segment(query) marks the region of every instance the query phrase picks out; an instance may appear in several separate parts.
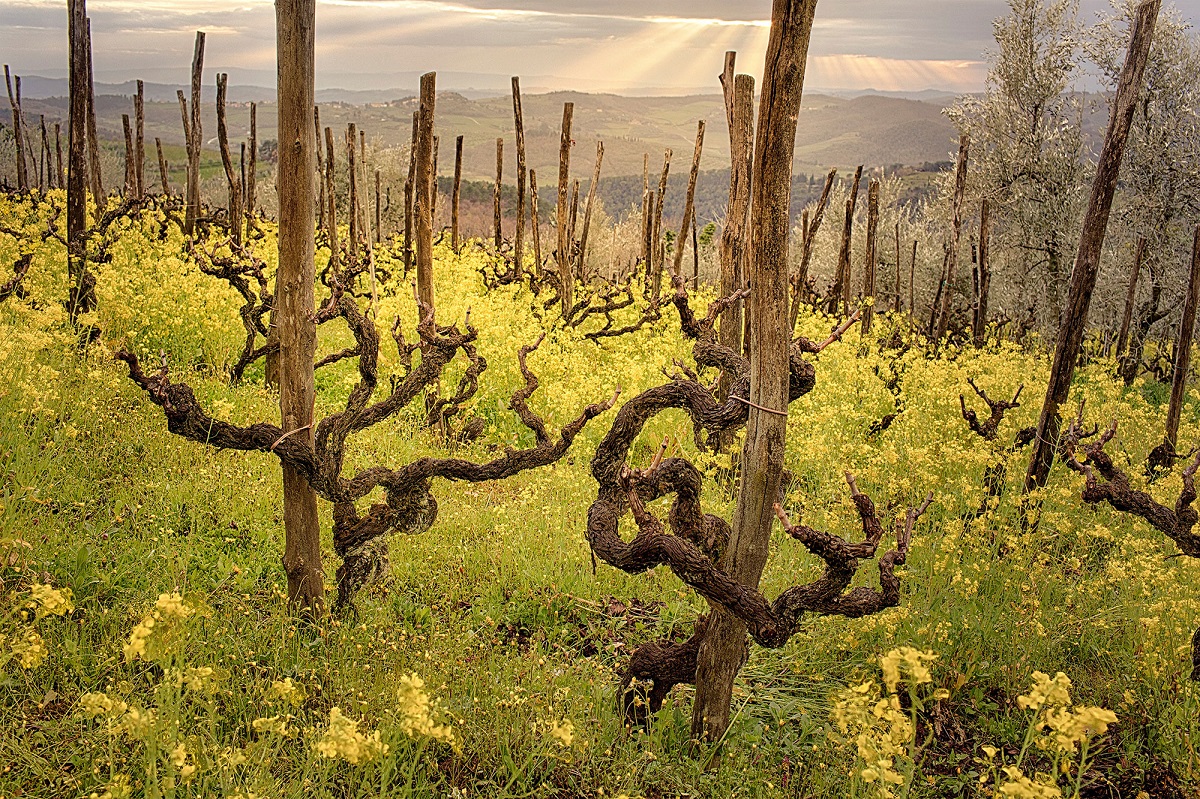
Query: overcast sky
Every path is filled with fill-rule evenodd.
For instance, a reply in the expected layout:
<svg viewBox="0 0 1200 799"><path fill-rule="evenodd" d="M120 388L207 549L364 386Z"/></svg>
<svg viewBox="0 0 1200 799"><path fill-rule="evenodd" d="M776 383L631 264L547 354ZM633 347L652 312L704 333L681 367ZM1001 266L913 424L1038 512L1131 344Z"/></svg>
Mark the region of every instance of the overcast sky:
<svg viewBox="0 0 1200 799"><path fill-rule="evenodd" d="M671 91L716 90L724 50L739 50L739 71L758 72L764 56L771 3L766 0L420 0L318 0L317 76L318 88L379 89L411 84L411 74L437 69L443 88L491 88L509 75L521 75L527 88L574 88L587 91L618 91L654 87ZM806 84L813 89L945 90L970 91L981 89L985 72L984 52L992 45L992 20L1006 9L1005 0L822 0L818 7ZM87 7L92 20L96 79L112 83L137 78L162 82L184 82L190 60L194 30L207 31L206 72L228 71L234 84L273 85L275 49L273 4L267 0L92 0ZM66 76L66 3L61 0L0 0L0 57L22 75ZM1084 19L1109 6L1107 0L1081 0ZM1175 1L1193 23L1200 17L1194 0Z"/></svg>

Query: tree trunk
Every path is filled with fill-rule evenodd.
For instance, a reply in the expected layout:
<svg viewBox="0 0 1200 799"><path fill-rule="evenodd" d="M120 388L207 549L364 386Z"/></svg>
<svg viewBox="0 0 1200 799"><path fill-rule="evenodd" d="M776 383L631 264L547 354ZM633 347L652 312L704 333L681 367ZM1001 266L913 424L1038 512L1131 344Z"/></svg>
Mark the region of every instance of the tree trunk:
<svg viewBox="0 0 1200 799"><path fill-rule="evenodd" d="M952 226L946 272L936 324L933 333L933 342L935 350L940 346L940 341L947 331L949 316L952 310L953 283L955 279L962 225L962 209L965 193L970 139L967 133L962 133L960 138L955 175L955 188L952 211Z"/></svg>
<svg viewBox="0 0 1200 799"><path fill-rule="evenodd" d="M68 0L69 69L69 121L67 202L67 247L70 288L67 309L72 325L76 323L79 315L90 311L94 302L93 284L86 263L86 178L87 170L85 156L87 104L87 31L86 5L84 0Z"/></svg>
<svg viewBox="0 0 1200 799"><path fill-rule="evenodd" d="M188 176L185 211L184 235L191 237L194 232L196 219L200 211L200 152L203 141L202 136L201 98L205 39L205 32L196 32L191 78L191 100L188 142ZM307 118L307 108L305 112Z"/></svg>
<svg viewBox="0 0 1200 799"><path fill-rule="evenodd" d="M690 224L692 219L696 186L702 153L705 128L705 120L699 120L698 125L693 160L689 177L682 222L679 235L676 242L676 249L673 270L674 275L681 275L684 250Z"/></svg>
<svg viewBox="0 0 1200 799"><path fill-rule="evenodd" d="M278 197L279 207L279 269L277 283L277 320L280 344L280 401L283 430L312 444L316 334L314 309L315 143L310 114L314 104L315 0L276 0L277 30L279 137ZM321 566L316 494L301 473L287 466L283 467L285 547L283 564L288 577L289 601L312 615L322 611L324 603L323 571Z"/></svg>
<svg viewBox="0 0 1200 799"><path fill-rule="evenodd" d="M517 169L517 212L514 245L514 267L515 275L519 279L523 272L527 170L523 116L519 79L517 76L512 76L512 90L516 147Z"/></svg>
<svg viewBox="0 0 1200 799"><path fill-rule="evenodd" d="M1136 294L1137 285L1146 248L1146 241L1145 237L1139 237L1136 245L1134 261L1132 267L1124 312L1116 346L1116 359L1119 363L1125 357Z"/></svg>
<svg viewBox="0 0 1200 799"><path fill-rule="evenodd" d="M420 104L417 148L414 211L416 226L416 259L418 298L427 308L422 314L431 312L435 308L433 270L433 202L432 185L434 172L433 159L433 133L436 102L436 73L432 72L423 75L421 80Z"/></svg>
<svg viewBox="0 0 1200 799"><path fill-rule="evenodd" d="M556 213L557 235L557 250L556 255L560 284L561 313L564 319L567 318L573 305L574 278L571 271L570 242L568 235L568 202L571 137L571 129L573 113L573 103L567 102L564 106L560 141L558 187Z"/></svg>
<svg viewBox="0 0 1200 799"><path fill-rule="evenodd" d="M990 202L985 198L981 204L979 252L978 250L978 288L975 306L973 333L975 348L982 348L986 342L986 334L991 273L989 260L990 250Z"/></svg>
<svg viewBox="0 0 1200 799"><path fill-rule="evenodd" d="M789 370L788 288L787 259L790 218L791 169L806 60L816 0L775 0L765 67L754 158L753 199L751 222L750 282L754 289L747 303L753 337L749 418L742 460L742 477L725 567L729 574L744 585L757 587L768 555L774 504L780 493L786 432ZM746 656L746 628L740 620L723 610L714 610L698 653L692 737L718 741L729 725L733 681Z"/></svg>
<svg viewBox="0 0 1200 799"><path fill-rule="evenodd" d="M866 249L864 264L863 293L864 305L861 322L862 333L866 334L870 332L873 319L875 296L876 291L877 233L879 214L879 195L880 185L878 180L872 180L869 185L868 196L868 219Z"/></svg>
<svg viewBox="0 0 1200 799"><path fill-rule="evenodd" d="M1121 75L1083 226L1076 262L1072 273L1070 290L1059 333L1049 381L1025 482L1025 492L1045 486L1057 447L1061 421L1058 409L1067 399L1086 325L1108 221L1125 146L1141 87L1161 0L1144 0L1138 7L1126 60Z"/></svg>

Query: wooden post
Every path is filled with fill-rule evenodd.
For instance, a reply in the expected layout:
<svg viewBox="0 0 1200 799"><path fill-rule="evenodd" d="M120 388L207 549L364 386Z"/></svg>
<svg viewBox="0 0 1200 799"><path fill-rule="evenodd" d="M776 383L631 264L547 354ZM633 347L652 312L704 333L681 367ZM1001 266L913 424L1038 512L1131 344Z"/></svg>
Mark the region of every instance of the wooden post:
<svg viewBox="0 0 1200 799"><path fill-rule="evenodd" d="M326 170L324 178L326 202L325 216L327 237L330 247L330 264L335 273L340 269L341 261L340 245L336 212L337 201L336 192L336 159L332 128L324 127L325 152L325 164Z"/></svg>
<svg viewBox="0 0 1200 799"><path fill-rule="evenodd" d="M159 168L162 193L164 198L170 197L170 188L168 178L168 169L166 160L163 151L160 138L156 136L155 142Z"/></svg>
<svg viewBox="0 0 1200 799"><path fill-rule="evenodd" d="M433 133L436 102L436 73L430 72L421 76L420 91L420 102L416 164L414 212L416 227L416 259L418 298L426 307L421 314L432 313L434 306L433 253L433 208L432 204L433 162Z"/></svg>
<svg viewBox="0 0 1200 799"><path fill-rule="evenodd" d="M1161 0L1145 0L1138 6L1127 56L1121 74L1087 210L1084 217L1081 238L1057 341L1050 377L1025 481L1025 492L1045 486L1057 447L1061 421L1058 409L1067 399L1086 325L1120 166L1142 83Z"/></svg>
<svg viewBox="0 0 1200 799"><path fill-rule="evenodd" d="M557 235L557 249L556 256L560 282L561 313L565 319L573 305L574 278L571 272L570 245L568 234L568 194L571 144L571 126L573 114L573 103L564 103L560 141L558 187L556 213Z"/></svg>
<svg viewBox="0 0 1200 799"><path fill-rule="evenodd" d="M404 216L405 221L404 236L404 273L406 277L413 265L413 219L415 198L415 189L420 112L416 111L413 115L408 174L404 188L405 211Z"/></svg>
<svg viewBox="0 0 1200 799"><path fill-rule="evenodd" d="M531 197L530 198L530 215L533 238L535 267L535 276L540 278L542 273L542 256L540 230L538 206L538 194L535 170L529 169L529 176Z"/></svg>
<svg viewBox="0 0 1200 799"><path fill-rule="evenodd" d="M451 215L451 238L453 251L458 254L460 250L460 228L459 223L461 188L462 165L464 137L460 135L456 140L454 174L452 192Z"/></svg>
<svg viewBox="0 0 1200 799"><path fill-rule="evenodd" d="M381 202L382 198L381 187L381 170L377 167L374 172L375 184L374 227L374 241L377 246L381 243Z"/></svg>
<svg viewBox="0 0 1200 799"><path fill-rule="evenodd" d="M643 154L643 190L641 212L641 233L642 239L641 262L645 277L647 290L649 285L650 271L650 222L651 214L649 172L649 152Z"/></svg>
<svg viewBox="0 0 1200 799"><path fill-rule="evenodd" d="M68 173L66 206L68 270L70 285L67 309L71 324L75 324L79 315L90 312L95 296L89 284L86 260L86 180L87 170L85 156L87 105L87 24L85 0L68 0L69 76L69 108Z"/></svg>
<svg viewBox="0 0 1200 799"><path fill-rule="evenodd" d="M1141 268L1143 262L1146 246L1146 238L1139 236L1137 241L1123 316L1116 346L1116 358L1119 363L1126 355L1126 350L1132 318L1132 314L1136 296L1136 290Z"/></svg>
<svg viewBox="0 0 1200 799"><path fill-rule="evenodd" d="M202 144L202 120L200 108L205 40L205 33L199 30L196 34L191 77L191 104L188 121L187 151L188 161L184 227L183 231L185 236L192 236L195 228L195 222L200 210L200 152Z"/></svg>
<svg viewBox="0 0 1200 799"><path fill-rule="evenodd" d="M45 118L45 115L39 115L39 121L41 140L42 144L41 151L41 164L39 167L40 172L44 166L45 178L45 184L47 189L55 188L53 169L53 155L50 148ZM39 175L39 183L41 183L41 175Z"/></svg>
<svg viewBox="0 0 1200 799"><path fill-rule="evenodd" d="M322 143L322 127L320 123L319 106L313 105L313 116L315 136L315 144L317 171L316 175L317 189L316 227L321 228L326 228L326 189L325 170Z"/></svg>
<svg viewBox="0 0 1200 799"><path fill-rule="evenodd" d="M242 185L240 177L234 170L229 146L226 113L227 85L227 73L219 73L217 77L217 85L216 108L219 148L223 166L227 180L229 230L234 246L240 246L242 241L243 216L242 209Z"/></svg>
<svg viewBox="0 0 1200 799"><path fill-rule="evenodd" d="M54 122L55 153L57 182L59 188L66 189L66 183L62 153L61 134L61 122Z"/></svg>
<svg viewBox="0 0 1200 799"><path fill-rule="evenodd" d="M502 227L502 218L501 195L503 172L503 138L496 138L496 177L493 192L493 223L494 245L497 253L499 253L503 242Z"/></svg>
<svg viewBox="0 0 1200 799"><path fill-rule="evenodd" d="M571 262L572 270L572 274L577 274L577 264L574 263L573 257L576 241L576 229L578 217L578 213L580 181L576 178L572 183L572 192L570 204L569 221L567 232L568 252L568 258Z"/></svg>
<svg viewBox="0 0 1200 799"><path fill-rule="evenodd" d="M1189 281L1184 303L1176 345L1172 385L1165 430L1164 448L1171 456L1175 456L1182 406L1190 369L1190 355L1196 319L1197 305L1200 300L1200 224L1195 230Z"/></svg>
<svg viewBox="0 0 1200 799"><path fill-rule="evenodd" d="M868 192L868 214L866 248L864 263L864 274L862 288L864 305L862 313L861 330L864 335L870 332L872 326L876 291L877 245L877 232L879 216L879 198L880 184L878 180L870 180Z"/></svg>
<svg viewBox="0 0 1200 799"><path fill-rule="evenodd" d="M800 265L794 280L791 303L790 321L793 331L798 319L800 302L805 292L816 237L822 223L837 172L837 168L832 168L828 174L821 194L810 222L804 229L805 233L803 238Z"/></svg>
<svg viewBox="0 0 1200 799"><path fill-rule="evenodd" d="M915 307L915 267L917 259L918 245L918 239L913 239L910 267L909 286L909 303L908 301L909 314L915 319L916 308Z"/></svg>
<svg viewBox="0 0 1200 799"><path fill-rule="evenodd" d="M103 179L100 156L100 149L97 129L92 61L92 42L89 18L86 24L86 51L87 89L86 128L90 183L95 205L95 216L97 220L103 215L107 199L103 187Z"/></svg>
<svg viewBox="0 0 1200 799"><path fill-rule="evenodd" d="M124 165L125 169L125 175L123 191L126 197L134 197L136 193L136 176L134 162L134 149L131 122L128 114L122 114L122 120L125 149Z"/></svg>
<svg viewBox="0 0 1200 799"><path fill-rule="evenodd" d="M850 286L852 266L851 262L853 221L863 166L859 165L856 170L850 196L846 202L846 211L834 285L831 291L828 310L829 314L836 314L840 303L844 313L849 314L850 300Z"/></svg>
<svg viewBox="0 0 1200 799"><path fill-rule="evenodd" d="M430 209L431 217L431 223L436 227L436 215L438 204L438 178L439 137L435 135L433 138L432 153L432 162L430 178L431 185L430 189L431 193Z"/></svg>
<svg viewBox="0 0 1200 799"><path fill-rule="evenodd" d="M987 343L987 324L991 274L990 267L990 204L988 199L984 198L981 203L980 222L980 230L977 271L978 275L978 287L975 308L973 332L974 346L979 349Z"/></svg>
<svg viewBox="0 0 1200 799"><path fill-rule="evenodd" d="M145 197L146 192L144 163L145 159L145 128L144 105L144 83L139 78L136 82L135 109L135 167L136 197L139 202Z"/></svg>
<svg viewBox="0 0 1200 799"><path fill-rule="evenodd" d="M347 213L349 226L347 248L347 261L351 268L358 263L359 225L358 173L356 152L357 148L357 136L355 122L348 123L346 138L348 187L348 206Z"/></svg>
<svg viewBox="0 0 1200 799"><path fill-rule="evenodd" d="M789 380L788 277L787 272L792 158L805 66L816 0L774 0L772 24L763 76L752 183L750 282L754 289L746 304L753 334L749 417L742 459L742 474L731 539L721 563L728 574L743 585L757 588L768 553L774 505L780 489L785 446ZM719 741L729 725L733 681L741 665L746 644L746 627L735 617L722 609L714 609L697 657L696 692L692 723L693 738Z"/></svg>
<svg viewBox="0 0 1200 799"><path fill-rule="evenodd" d="M523 115L519 80L517 76L512 76L512 90L516 143L517 169L517 213L514 246L514 271L519 278L523 271L527 169Z"/></svg>
<svg viewBox="0 0 1200 799"><path fill-rule="evenodd" d="M258 151L256 120L256 103L252 102L250 106L249 157L248 171L246 176L245 209L247 220L247 237L254 222L257 200L257 149ZM319 150L319 142L314 141L314 150Z"/></svg>
<svg viewBox="0 0 1200 799"><path fill-rule="evenodd" d="M667 188L672 152L669 148L664 153L664 159L655 204L652 237L653 250L652 257L653 262L652 273L652 302L657 303L660 298L665 244L662 235L662 225L663 207Z"/></svg>
<svg viewBox="0 0 1200 799"><path fill-rule="evenodd" d="M952 212L952 225L945 282L935 328L933 332L933 342L935 350L939 347L941 338L945 335L952 310L953 284L956 274L962 226L962 209L965 193L970 141L968 133L963 132L960 137L959 149L956 162L955 183Z"/></svg>
<svg viewBox="0 0 1200 799"><path fill-rule="evenodd" d="M13 91L13 85L10 75L9 65L5 63L4 68L6 86L11 109L13 124L14 141L16 152L16 164L18 189L23 192L29 190L29 183L24 144L22 120L20 107Z"/></svg>
<svg viewBox="0 0 1200 799"><path fill-rule="evenodd" d="M594 203L597 193L604 153L604 142L598 141L597 146L595 166L586 201L584 220L580 238L579 253L579 271L583 279L587 280L586 260L590 226Z"/></svg>
<svg viewBox="0 0 1200 799"><path fill-rule="evenodd" d="M314 258L315 188L313 178L316 146L310 116L314 103L315 43L315 0L276 0L279 131L279 256L276 321L280 334L280 398L282 427L286 434L313 442L314 364L316 333L314 314ZM313 614L322 611L324 593L316 494L301 473L285 465L283 469L285 548L283 564L288 577L289 599L293 605Z"/></svg>
<svg viewBox="0 0 1200 799"><path fill-rule="evenodd" d="M653 223L652 216L649 212L656 202L657 192L651 188L646 198L645 205L648 212L643 221L643 249L646 259L644 263L646 291L649 291L654 280L652 273L654 260L653 249Z"/></svg>
<svg viewBox="0 0 1200 799"><path fill-rule="evenodd" d="M749 237L747 233L751 195L750 179L753 159L754 121L754 77L747 75L735 75L727 89L727 116L731 121L730 132L731 154L731 174L728 209L720 243L721 276L719 294L727 298L746 285L745 264ZM718 342L736 352L742 349L743 302L737 301L719 319ZM733 376L723 370L718 383L718 400L727 400ZM726 73L732 68L730 53L726 54Z"/></svg>
<svg viewBox="0 0 1200 799"><path fill-rule="evenodd" d="M898 314L902 310L901 293L902 289L901 278L901 251L900 228L900 221L895 222L895 263L894 286L895 293L894 298L893 311Z"/></svg>
<svg viewBox="0 0 1200 799"><path fill-rule="evenodd" d="M694 155L689 178L682 221L679 235L676 242L676 249L673 270L674 275L681 275L684 246L686 241L694 205L695 190L702 153L705 124L705 120L700 120L698 124Z"/></svg>

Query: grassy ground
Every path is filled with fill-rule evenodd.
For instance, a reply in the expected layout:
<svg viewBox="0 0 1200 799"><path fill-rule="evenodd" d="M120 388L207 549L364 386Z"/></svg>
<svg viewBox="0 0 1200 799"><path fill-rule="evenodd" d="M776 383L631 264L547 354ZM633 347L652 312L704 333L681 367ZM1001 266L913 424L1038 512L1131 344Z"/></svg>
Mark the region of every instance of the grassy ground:
<svg viewBox="0 0 1200 799"><path fill-rule="evenodd" d="M119 344L169 356L175 379L188 380L215 415L241 423L276 417L277 401L254 371L235 389L213 376L237 351L236 296L182 259L176 231L160 242L150 222L126 229L100 273L102 343L79 355L58 308L65 279L61 244L37 244L43 211L0 199L0 216L27 237L0 236L0 263L34 249L30 300L0 304L0 635L0 797L135 796L877 796L880 783L863 781L862 744L840 730L846 687L880 682L880 656L901 645L935 653L928 685L920 685L916 759L906 743L894 761L906 780L895 796L992 796L999 763L1015 763L1034 712L1017 705L1036 671L1068 673L1074 702L1111 709L1120 720L1090 744L1083 796L1184 796L1196 791L1197 692L1188 678L1190 633L1200 622L1194 589L1200 568L1146 524L1079 502L1080 478L1058 468L1045 494L1041 525L1023 530L1015 497L1025 454L1003 454L1017 428L1033 423L1047 359L1005 344L929 358L919 346L891 349L852 334L819 357L816 390L793 404L789 425L790 513L814 527L855 537L857 524L841 474L849 469L880 507L897 511L933 489L936 503L918 526L899 607L866 619L814 618L778 652L753 648L735 691L735 722L719 750L689 743L691 690L678 687L646 732L626 730L615 708L616 685L629 652L648 639L687 633L704 604L664 569L633 577L592 563L582 529L595 486L586 467L614 412L595 420L560 464L492 485L435 484L441 514L429 533L391 539L392 579L360 599L356 614L299 625L284 605L278 462L264 455L221 452L177 438L108 354ZM555 329L529 363L543 383L531 404L555 426L622 385L625 397L663 381L661 368L689 353L675 319L600 346ZM518 382L514 350L544 330L527 296L513 289L483 292L476 256L438 258L439 318L446 324L471 310L489 366L472 410L488 422L484 438L460 454L480 460L524 433L504 404ZM1093 420L1122 422L1112 452L1142 484L1140 463L1161 434L1163 387L1139 381L1129 390L1109 379L1110 363L1084 368L1075 387ZM442 449L413 409L355 439L350 464L401 463ZM957 406L969 376L995 397L1026 383L1029 405L1009 412L995 448L968 431ZM776 528L764 588L768 597L819 574L818 562ZM712 477L728 463L695 452L686 418L667 413L648 427L634 454L643 463L667 434ZM318 415L339 407L353 382L352 363L320 373ZM74 609L65 615L29 611L30 593L38 583L71 589ZM1006 495L978 519L984 468L1006 458L1010 464ZM399 314L411 338L415 313L405 283L386 290L380 320ZM884 381L898 370L903 411L886 431L872 436L869 426L896 408ZM1180 427L1183 446L1200 438L1194 391ZM1029 775L1053 768L1052 750L1034 746L1023 763ZM1148 489L1172 505L1181 480L1173 473ZM704 503L727 516L732 501L711 481ZM345 330L322 331L322 353L345 346ZM128 659L131 634L150 630L146 652ZM28 632L38 633L47 652L34 667L29 654ZM801 320L808 336L822 335L831 323L819 315ZM323 505L327 572L336 569ZM456 360L443 381L450 388L464 366ZM1060 786L1071 796L1077 775L1069 769Z"/></svg>

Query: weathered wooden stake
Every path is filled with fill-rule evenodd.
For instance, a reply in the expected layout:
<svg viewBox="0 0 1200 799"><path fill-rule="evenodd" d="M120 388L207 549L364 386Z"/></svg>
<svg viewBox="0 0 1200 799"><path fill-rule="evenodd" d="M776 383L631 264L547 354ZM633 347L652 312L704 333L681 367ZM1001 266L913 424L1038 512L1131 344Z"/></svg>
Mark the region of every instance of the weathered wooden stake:
<svg viewBox="0 0 1200 799"><path fill-rule="evenodd" d="M977 291L974 312L973 341L975 348L982 348L986 343L988 310L991 273L990 260L990 204L988 199L984 198L981 203L980 226L977 272L978 276Z"/></svg>
<svg viewBox="0 0 1200 799"><path fill-rule="evenodd" d="M458 254L460 250L460 230L459 223L464 136L459 135L456 139L454 175L452 190L451 217L451 238L453 251Z"/></svg>
<svg viewBox="0 0 1200 799"><path fill-rule="evenodd" d="M542 255L538 203L538 194L535 170L529 169L530 191L530 215L533 238L535 267L535 277L541 278L542 272Z"/></svg>
<svg viewBox="0 0 1200 799"><path fill-rule="evenodd" d="M572 144L571 129L574 105L568 101L564 106L560 142L558 184L556 216L558 246L556 254L560 283L561 312L564 318L568 316L573 305L574 279L571 271L570 242L568 235L568 200L570 161L570 153Z"/></svg>
<svg viewBox="0 0 1200 799"><path fill-rule="evenodd" d="M969 134L961 133L956 165L952 215L952 225L945 282L933 336L935 349L940 346L940 340L945 335L952 310L953 286L956 274L962 227L962 210L965 193L970 142Z"/></svg>
<svg viewBox="0 0 1200 799"><path fill-rule="evenodd" d="M217 78L217 86L216 107L219 148L223 166L227 180L229 233L235 246L240 246L242 240L243 218L242 204L243 198L242 182L239 175L235 172L229 146L226 111L227 89L227 73L218 73Z"/></svg>
<svg viewBox="0 0 1200 799"><path fill-rule="evenodd" d="M406 277L413 266L414 255L412 235L416 196L416 177L420 111L416 111L413 115L408 174L404 188L405 209L404 248L404 273Z"/></svg>
<svg viewBox="0 0 1200 799"><path fill-rule="evenodd" d="M125 169L125 174L123 191L126 197L136 197L136 172L134 162L134 148L131 121L128 114L122 114L122 120L125 149L124 165Z"/></svg>
<svg viewBox="0 0 1200 799"><path fill-rule="evenodd" d="M56 172L58 187L62 189L66 189L66 183L62 153L61 132L61 122L54 122L54 129Z"/></svg>
<svg viewBox="0 0 1200 799"><path fill-rule="evenodd" d="M95 207L95 219L98 221L105 211L107 199L103 186L103 179L100 156L100 148L97 128L92 60L92 38L89 18L86 23L86 53L87 87L86 128L90 183Z"/></svg>
<svg viewBox="0 0 1200 799"><path fill-rule="evenodd" d="M699 120L698 125L693 160L689 177L682 222L676 244L675 260L673 266L673 274L681 275L684 248L693 214L695 191L702 153L705 128L705 120Z"/></svg>
<svg viewBox="0 0 1200 799"><path fill-rule="evenodd" d="M829 301L828 313L836 314L840 305L844 313L849 314L851 301L852 243L853 222L863 166L859 165L856 170L850 196L846 202L846 210L835 281Z"/></svg>
<svg viewBox="0 0 1200 799"><path fill-rule="evenodd" d="M807 52L816 0L775 0L765 67L754 158L749 282L754 288L746 304L753 334L749 417L733 531L721 568L741 584L757 588L768 555L774 503L779 495L786 438L791 331L788 327L788 246L792 160ZM744 660L747 630L741 621L722 609L714 609L697 657L696 689L691 736L713 742L721 739L729 725L733 681Z"/></svg>
<svg viewBox="0 0 1200 799"><path fill-rule="evenodd" d="M1137 285L1146 249L1146 238L1139 236L1137 241L1123 316L1116 346L1116 358L1119 363L1126 355L1133 310L1135 302Z"/></svg>
<svg viewBox="0 0 1200 799"><path fill-rule="evenodd" d="M501 195L503 174L503 138L496 138L496 177L493 190L493 224L494 244L498 254L503 244Z"/></svg>
<svg viewBox="0 0 1200 799"><path fill-rule="evenodd" d="M275 320L280 334L280 401L283 431L311 443L313 438L314 358L316 348L314 251L315 189L313 178L316 146L310 119L314 98L316 0L276 0L279 131L279 260ZM303 475L289 466L283 467L285 548L283 564L288 577L288 591L291 604L315 615L323 610L324 594L316 495Z"/></svg>
<svg viewBox="0 0 1200 799"><path fill-rule="evenodd" d="M652 270L652 302L657 303L661 295L661 281L665 256L665 244L662 233L662 223L663 209L669 174L672 151L668 148L664 153L664 158L657 195L655 201L652 241L654 251L652 257L654 262Z"/></svg>
<svg viewBox="0 0 1200 799"><path fill-rule="evenodd" d="M1172 387L1166 421L1163 447L1173 460L1176 452L1178 433L1183 402L1190 369L1191 348L1195 326L1198 302L1200 302L1200 224L1195 229L1189 281L1176 342Z"/></svg>
<svg viewBox="0 0 1200 799"><path fill-rule="evenodd" d="M877 232L879 216L879 198L880 184L878 180L870 180L868 192L868 211L866 249L864 260L864 274L862 288L864 306L861 319L861 327L863 334L869 333L872 325L876 295L877 241Z"/></svg>
<svg viewBox="0 0 1200 799"><path fill-rule="evenodd" d="M139 202L145 197L147 190L145 183L145 126L144 103L144 83L139 78L136 82L136 94L134 99L135 115L135 165L136 197Z"/></svg>
<svg viewBox="0 0 1200 799"><path fill-rule="evenodd" d="M72 326L77 323L79 315L88 313L94 305L94 282L90 277L86 264L87 192L86 182L87 170L85 156L87 106L87 27L85 0L68 0L69 76L69 120L67 203L67 242L68 270L70 285L67 309Z"/></svg>
<svg viewBox="0 0 1200 799"><path fill-rule="evenodd" d="M810 221L805 228L799 269L794 279L791 302L790 322L794 331L799 313L799 307L807 287L808 276L816 237L821 226L837 172L837 168L832 168L828 174L821 194Z"/></svg>
<svg viewBox="0 0 1200 799"><path fill-rule="evenodd" d="M9 65L5 63L4 68L6 86L12 114L14 141L16 153L16 164L18 189L23 192L29 190L29 181L25 153L21 110L13 90L13 85L10 75Z"/></svg>
<svg viewBox="0 0 1200 799"><path fill-rule="evenodd" d="M188 162L184 230L185 236L193 236L196 219L200 212L200 157L203 140L202 135L201 97L205 40L205 33L199 30L196 35L191 77L191 102L189 110L187 148Z"/></svg>
<svg viewBox="0 0 1200 799"><path fill-rule="evenodd" d="M514 246L514 269L518 278L523 272L527 169L523 115L519 80L518 76L512 76L512 89L516 145L517 167L517 213Z"/></svg>
<svg viewBox="0 0 1200 799"><path fill-rule="evenodd" d="M420 91L420 103L417 148L414 211L416 226L416 259L418 298L427 308L422 313L430 313L434 310L433 248L433 181L434 175L433 152L433 133L436 104L436 73L430 72L421 76Z"/></svg>
<svg viewBox="0 0 1200 799"><path fill-rule="evenodd" d="M721 273L719 295L726 298L741 290L746 284L745 263L749 243L748 228L751 193L750 181L753 157L754 121L754 77L747 75L735 75L729 82L726 93L727 116L730 120L731 170L728 208L720 244ZM742 350L743 302L738 300L719 319L718 341L736 353ZM727 400L733 377L724 371L718 381L718 397L720 401ZM733 69L732 53L726 53L726 75Z"/></svg>
<svg viewBox="0 0 1200 799"><path fill-rule="evenodd" d="M155 141L159 170L163 198L170 197L170 188L168 178L168 166L164 155L160 138L156 136Z"/></svg>
<svg viewBox="0 0 1200 799"><path fill-rule="evenodd" d="M586 201L584 220L580 238L579 251L579 271L583 279L587 280L588 273L586 268L588 239L594 204L597 193L604 153L604 143L598 140L594 170Z"/></svg>

